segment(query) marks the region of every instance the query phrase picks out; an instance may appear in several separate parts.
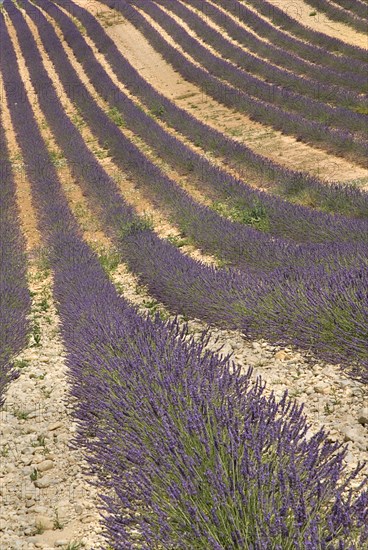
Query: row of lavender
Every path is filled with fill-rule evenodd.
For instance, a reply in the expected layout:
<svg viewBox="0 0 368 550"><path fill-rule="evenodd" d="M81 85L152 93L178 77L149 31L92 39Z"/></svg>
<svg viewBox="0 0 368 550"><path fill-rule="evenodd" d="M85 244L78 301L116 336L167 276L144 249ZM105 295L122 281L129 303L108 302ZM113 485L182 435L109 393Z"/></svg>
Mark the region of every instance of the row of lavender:
<svg viewBox="0 0 368 550"><path fill-rule="evenodd" d="M134 24L144 34L146 38L174 69L178 71L184 78L193 83L211 97L223 105L245 113L252 119L277 129L288 135L292 135L304 142L310 143L344 157L353 159L363 166L367 166L368 150L368 145L367 141L354 136L345 130L330 128L325 124L306 119L297 113L287 112L275 105L254 97L228 84L220 78L213 75L201 66L195 64L166 40L133 5L125 1L109 0L102 0L105 4L118 10ZM143 10L155 18L159 16L159 8L150 1L144 2L134 0L134 6L138 5ZM192 39L183 29L181 33L185 38L186 49ZM168 19L168 15L162 12L161 23ZM228 64L225 60L218 59L218 63ZM208 59L213 55L206 49ZM195 56L196 48L191 48L191 52ZM206 60L202 57L202 64L207 65ZM212 64L210 70L215 70ZM175 40L179 40L178 34Z"/></svg>
<svg viewBox="0 0 368 550"><path fill-rule="evenodd" d="M367 6L363 6L360 11L360 16L354 13L348 8L343 9L335 4L330 2L327 0L307 0L307 4L326 14L331 19L348 25L360 32L365 34L367 32L368 24L367 14L368 14Z"/></svg>
<svg viewBox="0 0 368 550"><path fill-rule="evenodd" d="M238 89L244 91L250 96L263 101L269 104L281 107L286 117L291 113L300 113L303 118L318 122L322 120L324 124L330 127L344 129L363 139L367 139L367 117L343 107L332 107L316 99L309 98L295 92L288 88L278 86L251 75L246 64L246 55L243 49L238 48L237 59L231 59L232 63L223 58L211 53L209 49L203 46L200 41L193 37L183 28L182 23L192 26L193 22L197 23L196 27L199 32L207 37L211 36L216 44L221 44L221 34L217 33L200 18L178 1L162 0L155 1L144 2L145 10L172 38L178 45L211 74L229 83ZM180 25L170 16L171 11L181 17ZM264 62L266 73L269 73L269 63ZM157 3L170 10L166 12L159 8ZM144 4L138 0L134 1L139 7Z"/></svg>
<svg viewBox="0 0 368 550"><path fill-rule="evenodd" d="M29 326L27 316L30 310L30 295L28 289L26 274L26 267L25 244L21 233L16 200L16 191L3 125L3 121L0 115L0 250L0 407L3 403L4 397L4 391L9 381L13 379L16 373L12 368L12 360L22 349L26 345Z"/></svg>
<svg viewBox="0 0 368 550"><path fill-rule="evenodd" d="M273 341L288 342L319 352L323 357L348 363L363 380L367 378L365 370L368 363L366 344L367 334L367 305L365 295L367 271L362 268L349 269L342 264L335 274L327 267L305 268L295 267L281 268L268 275L259 271L254 275L251 270L240 272L209 268L184 256L168 242L161 240L138 218L133 216L121 197L116 186L93 160L80 135L65 115L42 63L34 41L23 19L15 12L12 16L33 82L43 82L50 92L46 95L41 95L42 107L53 132L91 204L114 241L123 258L155 297L166 304L172 311L199 318L210 323L239 329L248 335L261 336ZM61 55L62 47L47 20L41 25L41 15L31 3L23 5L31 18L38 18L39 31L48 51L53 53L55 61ZM84 91L80 97L73 96L84 115L95 127L104 125L104 114L95 103L87 103ZM77 74L72 77L67 59L60 57L59 76L70 84L69 94L82 87Z"/></svg>
<svg viewBox="0 0 368 550"><path fill-rule="evenodd" d="M314 30L298 21L295 17L289 16L287 12L267 0L247 0L254 10L273 22L268 24L267 29L270 33L268 39L282 44L288 48L295 51L313 63L317 58L320 63L332 66L348 72L355 71L365 77L367 61L365 49L350 45L344 41ZM266 29L263 19L259 20L254 12L248 9L242 1L236 0L230 0L226 5L226 9L247 24L256 20L262 30ZM222 4L222 0L211 0L217 4ZM289 33L299 38L290 37ZM282 32L279 27L287 32Z"/></svg>
<svg viewBox="0 0 368 550"><path fill-rule="evenodd" d="M305 208L294 206L251 189L227 174L187 147L179 140L170 135L149 116L140 109L115 85L95 58L76 25L54 5L46 0L41 4L55 19L60 26L67 41L74 53L85 69L90 80L102 96L114 107L118 108L128 126L158 151L160 156L181 170L190 168L190 176L202 186L209 187L213 198L231 199L245 210L255 204L262 205L267 219L269 233L278 237L284 237L302 241L364 241L368 235L366 221L350 221L345 218L315 213ZM216 227L224 231L226 226L237 242L235 256L241 261L240 253L246 243L256 234L247 228L228 223L206 208L196 206L180 188L144 157L139 152L136 147L126 140L106 116L92 123L102 145L107 143L114 154L116 160L124 169L128 168L138 174L142 183L158 202L174 210L175 217L190 232L190 219L196 218L195 227L198 236L198 230L202 224L202 237L208 238L216 233ZM59 59L54 48L49 50L60 75L69 70L63 79L73 94L73 102L79 94L80 108L86 110L86 97L93 101L78 78L76 81L65 53L59 44ZM53 31L40 12L34 12L33 17L47 40ZM229 239L225 242L221 237L218 242L224 252L233 255L234 245L229 248ZM125 77L128 73L120 70L118 73L127 85L132 87L131 82ZM85 115L89 118L96 117L96 113L87 111ZM87 24L89 20L82 18L83 23ZM206 222L200 220L205 214ZM118 63L121 57L115 59ZM194 216L194 210L199 214Z"/></svg>
<svg viewBox="0 0 368 550"><path fill-rule="evenodd" d="M338 184L328 185L303 173L289 170L278 165L266 158L258 155L244 145L227 137L211 127L203 123L156 91L121 54L116 46L96 19L86 10L68 0L57 0L57 3L67 10L72 16L80 21L88 35L95 43L100 52L104 53L115 74L126 87L143 102L150 111L193 142L212 154L221 156L240 173L245 172L263 184L270 181L283 195L294 197L299 194L309 193L313 202L326 210L364 218L368 216L368 195L359 191L356 187ZM249 203L253 200L262 203L269 200L261 193L255 192L248 188ZM187 148L188 162L193 174L197 173L196 167L199 163L191 155ZM165 149L166 155L170 153L172 146L175 151L170 160L181 159L182 154L172 145ZM313 240L313 230L310 226L308 232ZM67 38L76 35L75 31L67 34ZM200 170L201 173L205 172L206 161ZM289 212L281 215L288 220ZM303 219L303 214L300 210L298 217ZM228 181L227 188L231 190L232 186ZM246 190L236 192L241 196ZM323 226L320 219L316 226ZM150 126L149 134L155 130ZM60 24L64 19L57 19ZM69 38L69 46L73 43ZM42 92L38 86L38 93Z"/></svg>
<svg viewBox="0 0 368 550"><path fill-rule="evenodd" d="M297 99L298 94L329 104L359 109L365 105L364 100L361 95L341 88L334 85L324 84L314 79L306 78L289 71L293 68L293 64L288 64L288 70L283 69L271 63L272 57L272 52L280 53L285 64L285 52L271 44L267 44L245 29L241 35L243 44L245 44L245 36L247 48L252 50L256 55L250 53L245 49L233 43L219 30L208 24L208 17L200 17L197 10L189 9L187 4L177 1L159 0L155 1L173 12L193 30L207 44L220 53L223 58L231 60L237 66L253 74L259 75L268 82L273 84L273 95L280 96L284 101ZM299 105L308 108L309 103L302 99ZM298 67L299 59L289 54ZM239 31L239 25L233 21L234 28ZM343 76L336 73L336 77L343 81ZM220 12L216 7L212 6L216 13ZM303 71L304 63L298 69ZM268 101L271 96L268 91ZM262 55L269 60L262 59Z"/></svg>
<svg viewBox="0 0 368 550"><path fill-rule="evenodd" d="M334 3L339 5L343 8L352 12L363 19L368 19L368 6L364 1L358 0L334 0Z"/></svg>
<svg viewBox="0 0 368 550"><path fill-rule="evenodd" d="M117 550L139 546L146 549L194 547L215 549L234 548L248 544L260 549L284 544L299 548L327 545L340 549L361 547L368 538L365 520L368 512L368 492L344 497L347 478L343 464L344 453L321 432L307 441L305 423L300 410L285 397L278 403L264 396L261 384L251 385L249 376L233 370L229 362L203 350L204 340L195 345L176 325L142 319L115 291L92 253L83 242L69 210L53 165L41 137L28 100L19 102L14 90L25 92L4 20L0 13L0 28L3 52L0 61L13 123L21 146L42 230L49 248L62 331L67 352L76 416L79 422L77 442L87 450L92 469L97 474L107 514L105 518L107 541ZM15 24L22 22L11 3L4 2Z"/></svg>
<svg viewBox="0 0 368 550"><path fill-rule="evenodd" d="M92 110L87 106L94 103L93 98L86 89L69 62L64 50L53 29L37 10L32 10L32 18L38 17L38 28L52 60L65 87L74 92L68 93L99 138L101 145L109 146L110 150L119 166L125 171L129 171L163 208L169 209L180 228L197 242L208 252L216 254L233 265L248 270L269 270L289 264L304 266L316 263L338 267L345 265L350 267L364 265L367 257L367 246L362 244L353 247L351 243L324 247L307 245L300 246L270 237L244 225L228 221L206 207L199 206L173 181L168 178L129 141L124 136L110 119L98 107ZM63 33L78 58L86 69L89 79L104 96L111 97L116 101L119 97L119 90L98 64L90 49L72 21L59 10L52 11L61 26ZM120 94L120 105L125 119L134 132L140 126L142 138L148 130L153 142L163 144L172 150L175 143L152 119L144 114L124 95ZM224 177L209 164L209 176L225 185L230 185L233 179ZM367 234L367 222L352 223L355 227L359 226L360 232L356 234L356 240L363 240ZM345 236L347 230L346 219L341 218L340 233ZM174 153L187 161L186 152L174 147ZM43 8L48 8L47 0L43 0ZM34 81L40 85L43 81L39 78ZM49 90L52 83L43 86ZM165 154L165 148L159 152ZM276 234L273 227L271 233ZM335 234L335 240L339 240Z"/></svg>
<svg viewBox="0 0 368 550"><path fill-rule="evenodd" d="M226 2L227 11L223 11L224 4L218 6L205 0L186 0L186 4L190 5L201 14L203 18L211 20L221 27L225 29L229 36L258 55L267 59L273 63L297 74L311 78L325 86L334 85L331 95L336 95L338 87L343 95L348 90L353 90L358 94L367 90L367 81L363 71L359 74L356 69L354 73L350 63L344 68L333 68L326 63L325 56L329 57L328 53L319 50L315 51L313 58L307 61L298 55L298 48L304 48L304 43L294 40L288 35L281 32L274 26L243 5L239 5L239 13L232 11L232 2ZM248 31L240 22L244 22L253 32ZM319 96L319 85L316 89L317 98ZM335 55L331 58L335 62Z"/></svg>

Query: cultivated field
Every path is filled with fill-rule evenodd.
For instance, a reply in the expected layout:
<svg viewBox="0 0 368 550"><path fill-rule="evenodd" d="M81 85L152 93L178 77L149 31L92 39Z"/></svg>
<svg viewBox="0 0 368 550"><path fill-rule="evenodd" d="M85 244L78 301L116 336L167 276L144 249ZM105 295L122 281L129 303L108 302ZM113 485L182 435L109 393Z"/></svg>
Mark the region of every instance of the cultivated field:
<svg viewBox="0 0 368 550"><path fill-rule="evenodd" d="M363 0L28 0L4 0L0 2L0 520L1 549L123 550L368 550L368 115L367 2Z"/></svg>

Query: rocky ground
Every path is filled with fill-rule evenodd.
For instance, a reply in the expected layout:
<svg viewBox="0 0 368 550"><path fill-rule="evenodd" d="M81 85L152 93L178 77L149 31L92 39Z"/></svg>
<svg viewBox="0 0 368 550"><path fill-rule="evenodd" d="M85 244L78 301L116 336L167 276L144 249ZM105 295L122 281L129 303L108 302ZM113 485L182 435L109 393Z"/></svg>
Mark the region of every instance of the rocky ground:
<svg viewBox="0 0 368 550"><path fill-rule="evenodd" d="M347 444L348 450L346 461L349 468L353 468L360 462L368 462L368 387L344 374L338 365L333 365L319 361L305 353L286 348L281 348L262 341L249 343L237 332L222 331L215 329L212 333L212 350L216 345L223 344L222 353L231 354L235 363L241 365L245 370L250 366L254 367L254 376L261 376L266 383L269 391L273 390L278 399L288 390L289 396L296 399L299 404L304 404L304 411L310 426L310 434L315 433L324 425L332 440ZM368 474L367 466L362 472L361 479ZM219 344L214 344L217 337Z"/></svg>
<svg viewBox="0 0 368 550"><path fill-rule="evenodd" d="M58 547L70 550L98 548L102 539L100 535L101 529L98 518L96 491L88 482L84 469L85 464L80 452L70 449L70 443L76 428L68 408L68 386L64 354L58 331L56 312L51 297L51 279L37 272L31 286L33 294L32 333L29 347L21 354L16 362L20 372L19 378L10 385L6 394L6 401L0 415L0 494L2 502L0 509L0 527L1 549L6 550L42 548L47 549Z"/></svg>

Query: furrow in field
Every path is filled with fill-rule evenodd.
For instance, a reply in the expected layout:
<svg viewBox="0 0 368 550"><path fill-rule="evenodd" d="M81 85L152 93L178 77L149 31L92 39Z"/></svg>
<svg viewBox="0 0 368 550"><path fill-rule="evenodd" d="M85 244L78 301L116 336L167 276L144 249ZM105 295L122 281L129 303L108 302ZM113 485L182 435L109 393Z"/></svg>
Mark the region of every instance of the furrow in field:
<svg viewBox="0 0 368 550"><path fill-rule="evenodd" d="M212 97L224 105L245 113L253 120L269 126L306 143L313 142L317 147L339 156L352 160L359 165L366 167L367 150L368 146L366 140L354 136L346 130L334 129L323 123L305 119L300 114L289 112L284 112L282 108L242 91L221 79L222 73L219 66L221 60L216 57L214 62L207 51L208 56L199 51L190 36L181 29L177 29L165 14L152 2L145 3L136 0L133 14L132 5L125 2L116 6L136 25L143 29L146 36L166 60L187 79L199 86ZM174 40L180 42L180 48L173 40L172 34L176 35ZM105 0L108 5L111 0ZM221 62L226 65L226 61Z"/></svg>
<svg viewBox="0 0 368 550"><path fill-rule="evenodd" d="M114 83L119 86L116 76L120 82L120 89L137 101L137 95L146 106L146 113L155 117L156 121L174 136L184 138L183 134L192 140L192 148L197 152L201 152L198 146L206 147L206 159L216 162L218 155L225 156L222 164L216 164L236 176L263 185L273 184L271 190L290 196L294 202L300 200L311 206L338 212L343 209L344 213L349 213L351 208L361 212L360 216L364 218L364 195L351 187L343 187L335 182L329 188L322 182L299 173L287 170L256 154L240 143L226 137L216 130L201 122L186 111L181 109L153 88L133 67L121 54L113 41L107 35L96 19L82 8L70 2L59 2L78 18L96 45L87 38L88 43ZM167 147L162 143L161 154L171 154L171 158L180 162L181 156L173 149L174 141ZM159 145L167 138L166 133L160 134L161 138L156 140L152 134L152 123L150 123L151 132L144 132L145 139L149 138ZM131 96L125 87L121 88L121 83L126 84L135 96ZM107 64L99 53L104 52ZM174 128L183 133L174 132ZM98 17L103 15L96 11ZM183 140L188 146L188 140ZM172 126L167 126L166 121ZM134 128L137 129L137 121ZM188 148L186 153L190 155Z"/></svg>
<svg viewBox="0 0 368 550"><path fill-rule="evenodd" d="M344 9L334 3L327 0L304 0L305 7L304 14L308 8L313 8L309 13L309 17L314 17L322 15L320 14L326 15L325 28L329 28L333 24L337 22L339 25L335 30L341 32L342 36L339 37L350 43L354 43L359 46L363 43L364 37L367 31L368 21L359 17L350 10ZM353 35L347 31L346 25L356 31ZM312 12L313 16L310 15Z"/></svg>
<svg viewBox="0 0 368 550"><path fill-rule="evenodd" d="M352 12L358 16L363 19L368 19L368 6L363 1L359 0L335 0L332 3Z"/></svg>
<svg viewBox="0 0 368 550"><path fill-rule="evenodd" d="M198 61L211 73L219 77L222 81L227 82L255 98L268 102L272 105L281 107L287 117L289 113L300 113L304 118L327 124L331 128L338 128L348 131L357 138L367 139L367 120L366 116L345 107L333 107L318 99L308 97L294 89L289 85L278 86L276 81L272 81L269 65L266 61L263 75L254 74L245 56L245 51L232 53L231 59L222 54L221 45L226 48L227 44L221 43L221 35L214 35L213 30L208 29L206 34L206 26L203 20L197 19L193 13L179 2L164 0L156 0L155 4L159 5L160 9L154 12L156 20L166 28L170 28L170 36L175 39L176 44L180 44L183 49ZM196 30L192 30L191 25L193 21L197 24ZM208 44L208 36L213 40L212 44ZM265 80L266 76L271 82ZM205 35L201 36L204 29ZM220 43L220 48L215 45Z"/></svg>
<svg viewBox="0 0 368 550"><path fill-rule="evenodd" d="M364 73L363 67L367 62L365 50L367 46L366 37L345 26L341 26L325 19L322 16L314 22L313 16L309 16L310 9L303 0L296 0L292 7L287 4L286 0L282 0L281 5L274 0L259 2L255 0L249 0L246 5L242 0L233 0L229 5L239 13L245 5L268 21L274 26L280 28L282 32L275 29L279 37L283 32L293 38L293 44L301 41L304 48L299 46L300 52L304 54L316 52L318 47L322 55L327 54L324 60L338 66L345 67L350 71L354 67ZM339 29L336 36L331 36L331 30L335 26ZM321 25L320 29L314 29L313 24ZM348 57L352 58L352 63L350 69ZM210 0L217 4L219 0ZM288 44L292 45L289 39Z"/></svg>
<svg viewBox="0 0 368 550"><path fill-rule="evenodd" d="M87 59L88 57L86 50L83 55L83 58ZM174 193L177 193L171 184L171 188ZM228 231L232 231L230 225ZM178 196L178 200L180 200L180 193ZM197 223L197 224L200 223L199 217ZM252 232L248 232L250 236L252 233ZM241 231L241 226L239 229L240 233ZM63 62L63 67L65 64L65 62ZM192 207L192 212L194 212L193 208ZM202 209L202 215L204 211ZM105 124L106 122L106 117L105 119ZM91 100L93 101L93 97ZM124 143L123 141L122 144ZM123 149L123 144L122 147ZM184 195L183 198L184 200ZM65 28L64 30L66 30ZM200 212L199 213L200 215Z"/></svg>
<svg viewBox="0 0 368 550"><path fill-rule="evenodd" d="M339 86L330 82L323 83L318 77L328 76L326 69L308 77L308 70L313 69L313 65L308 64L290 53L280 49L260 38L245 27L241 27L235 19L231 21L231 14L227 14L225 27L220 10L216 11L216 7L212 6L214 19L211 19L203 5L203 12L195 8L196 4L184 3L178 0L167 5L168 9L176 13L191 29L224 58L249 71L266 81L276 85L285 86L291 90L316 100L323 101L328 104L347 107L358 112L366 106L366 102L359 93L355 93L342 88L343 84L341 74L335 72L335 78L340 82ZM164 5L167 3L160 0L160 4Z"/></svg>
<svg viewBox="0 0 368 550"><path fill-rule="evenodd" d="M107 27L107 31L116 43L119 49L138 70L146 80L165 96L175 101L176 104L199 119L204 121L209 126L250 146L253 151L269 157L275 162L294 169L306 170L315 175L329 179L338 179L342 181L347 181L367 175L367 171L338 157L323 152L303 143L297 141L290 136L285 136L275 130L252 121L242 113L237 113L215 101L199 87L185 81L152 47L140 32L127 21L121 26Z"/></svg>
<svg viewBox="0 0 368 550"><path fill-rule="evenodd" d="M299 41L275 28L271 23L260 17L254 11L247 9L243 12L244 6L239 5L239 9L235 11L226 6L206 0L188 0L188 4L198 12L204 18L216 23L227 32L244 47L251 47L256 53L260 53L278 65L289 70L301 76L306 76L326 85L336 85L342 93L349 90L361 95L367 88L367 81L364 71L359 74L352 72L352 67L347 66L347 72L338 67L330 66L324 62L327 52L322 50L316 51L306 59L302 57L299 50L304 44ZM335 56L331 59L335 62Z"/></svg>

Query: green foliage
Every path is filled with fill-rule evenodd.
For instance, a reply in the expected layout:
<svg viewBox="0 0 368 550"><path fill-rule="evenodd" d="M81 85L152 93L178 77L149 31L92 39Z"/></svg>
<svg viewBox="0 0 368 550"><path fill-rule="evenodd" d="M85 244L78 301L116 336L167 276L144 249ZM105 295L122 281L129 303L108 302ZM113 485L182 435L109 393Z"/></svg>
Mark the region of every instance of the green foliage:
<svg viewBox="0 0 368 550"><path fill-rule="evenodd" d="M354 111L361 114L368 115L368 105L362 105L354 108Z"/></svg>
<svg viewBox="0 0 368 550"><path fill-rule="evenodd" d="M124 239L129 236L142 231L153 230L153 224L152 220L149 216L145 215L140 218L137 218L129 222L123 223L120 227L120 238Z"/></svg>
<svg viewBox="0 0 368 550"><path fill-rule="evenodd" d="M24 410L22 410L18 408L13 411L14 412L14 416L19 420L27 420L29 416L30 413Z"/></svg>
<svg viewBox="0 0 368 550"><path fill-rule="evenodd" d="M97 255L101 265L108 276L117 268L120 262L120 256L118 252L114 249L110 249L103 246L98 246L94 248Z"/></svg>
<svg viewBox="0 0 368 550"><path fill-rule="evenodd" d="M123 117L121 113L117 107L113 107L109 109L108 114L110 118L117 126L121 127L125 127L125 122Z"/></svg>
<svg viewBox="0 0 368 550"><path fill-rule="evenodd" d="M41 343L41 328L39 322L36 320L34 320L32 329L32 333L31 335L33 339L33 343L31 345L35 347L40 347Z"/></svg>
<svg viewBox="0 0 368 550"><path fill-rule="evenodd" d="M55 507L54 511L55 515L54 524L54 530L59 530L63 529L64 525L63 524L60 520L58 511Z"/></svg>
<svg viewBox="0 0 368 550"><path fill-rule="evenodd" d="M104 148L96 147L98 148L94 148L93 151L94 155L99 159L104 159L108 157L109 155L109 150L108 148Z"/></svg>
<svg viewBox="0 0 368 550"><path fill-rule="evenodd" d="M36 275L35 279L39 280L43 280L47 278L50 273L50 267L49 254L47 248L41 247L36 251L35 266L39 273Z"/></svg>
<svg viewBox="0 0 368 550"><path fill-rule="evenodd" d="M37 471L36 467L30 475L30 477L31 481L36 481L38 478L38 469Z"/></svg>
<svg viewBox="0 0 368 550"><path fill-rule="evenodd" d="M149 310L149 314L151 315L155 315L159 307L159 303L154 299L150 300L144 300L143 302L143 306L147 309Z"/></svg>
<svg viewBox="0 0 368 550"><path fill-rule="evenodd" d="M18 359L13 361L12 366L17 369L21 369L25 368L29 365L29 361L25 359Z"/></svg>
<svg viewBox="0 0 368 550"><path fill-rule="evenodd" d="M152 115L155 117L162 117L162 116L165 112L165 108L160 104L156 104L158 105L154 105L150 110L151 115Z"/></svg>
<svg viewBox="0 0 368 550"><path fill-rule="evenodd" d="M169 235L167 238L168 241L176 247L179 248L181 248L190 244L190 239L186 237L182 237L179 235Z"/></svg>
<svg viewBox="0 0 368 550"><path fill-rule="evenodd" d="M221 215L239 223L253 227L256 229L267 232L270 228L269 218L265 207L259 200L255 200L252 205L246 206L244 204L238 203L216 202L211 206Z"/></svg>
<svg viewBox="0 0 368 550"><path fill-rule="evenodd" d="M86 126L86 122L84 120L83 116L78 112L71 116L71 120L75 126L79 129L80 129Z"/></svg>
<svg viewBox="0 0 368 550"><path fill-rule="evenodd" d="M66 165L66 160L64 156L61 152L50 149L49 152L50 159L54 166L59 168Z"/></svg>
<svg viewBox="0 0 368 550"><path fill-rule="evenodd" d="M44 435L38 435L36 441L32 443L32 447L44 447L46 446L46 442L45 437Z"/></svg>
<svg viewBox="0 0 368 550"><path fill-rule="evenodd" d="M9 455L9 446L10 445L7 444L3 445L1 450L0 452L0 456L5 458L6 457Z"/></svg>
<svg viewBox="0 0 368 550"><path fill-rule="evenodd" d="M80 542L70 542L65 548L65 550L79 550L84 547L84 544Z"/></svg>

